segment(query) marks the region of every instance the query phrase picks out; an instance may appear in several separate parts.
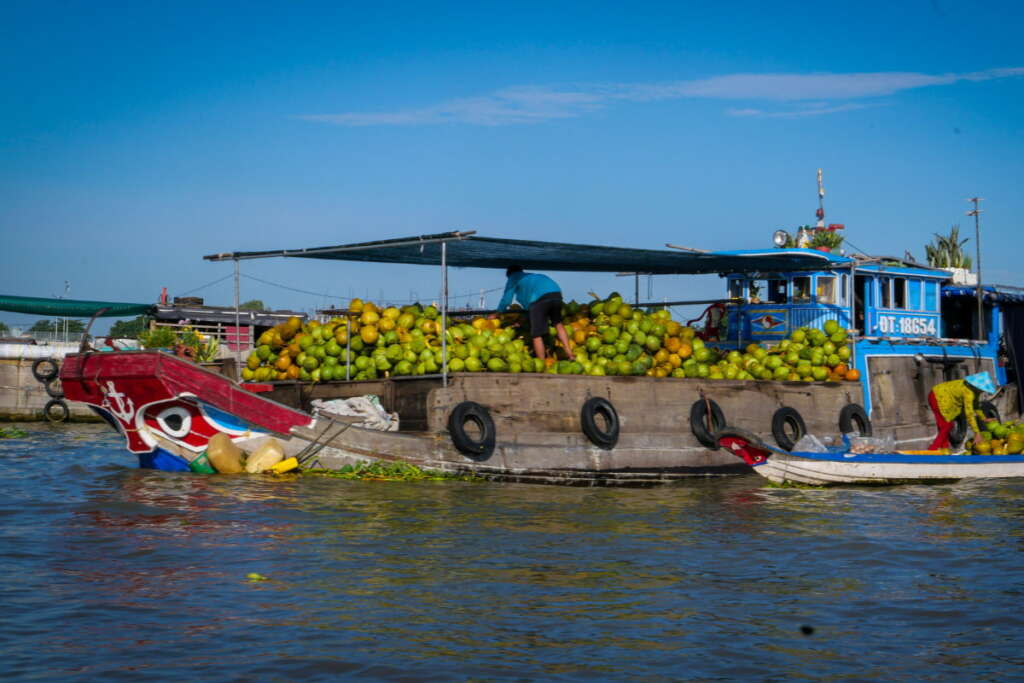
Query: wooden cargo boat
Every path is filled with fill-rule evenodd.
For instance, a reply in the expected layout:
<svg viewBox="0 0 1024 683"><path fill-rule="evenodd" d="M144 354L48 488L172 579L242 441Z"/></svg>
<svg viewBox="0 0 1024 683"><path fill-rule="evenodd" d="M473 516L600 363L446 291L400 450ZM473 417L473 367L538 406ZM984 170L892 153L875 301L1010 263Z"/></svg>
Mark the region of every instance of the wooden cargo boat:
<svg viewBox="0 0 1024 683"><path fill-rule="evenodd" d="M893 431L901 447L920 447L933 431L926 393L937 381L987 370L1005 387L989 410L1017 413L1017 392L998 356L1002 331L998 296L986 302L983 340L968 339L978 327L970 306L959 307L963 320L944 315L946 272L888 260L855 259L810 249L716 252L629 249L477 237L472 233L445 234L302 250L216 254L206 259L239 262L249 258L280 257L322 258L441 266L441 329L447 329L447 266L501 268L515 262L529 270L656 273L661 274L717 273L726 278L730 297L710 302L728 324L706 326L708 342L726 348L779 339L800 326L821 327L831 319L854 331L852 362L864 379L852 382L756 381L536 374L460 373L354 382L241 384L160 352L85 354L69 357L60 373L68 398L90 404L124 435L144 466L182 470L201 453L211 435L221 431L243 446L273 435L308 463L334 469L357 460L390 460L503 480L588 485L645 485L687 477L749 471L749 465L718 447L714 433L727 424L744 427L762 439L791 444L804 433ZM400 432L384 432L361 428L312 410L312 400L368 395L379 395L385 409L400 414ZM957 339L943 333L958 328L968 331ZM752 292L768 291L767 304Z"/></svg>
<svg viewBox="0 0 1024 683"><path fill-rule="evenodd" d="M94 406L127 438L128 447L146 467L185 470L217 430L227 433L243 447L271 435L284 442L287 455L302 455L311 466L335 468L358 461L381 459L406 462L423 467L505 480L579 484L652 484L695 475L740 473L748 467L717 447L701 424L709 400L726 419L768 423L774 405L794 406L811 417L810 429L835 432L842 409L860 395L858 382L814 387L802 382L705 381L673 378L564 376L540 374L468 373L451 376L445 387L441 378L413 378L315 385L283 384L255 393L223 376L166 353L147 351L69 356L61 371L67 396ZM385 408L400 413L400 432L374 431L300 409L314 399L365 395L380 395ZM584 427L584 407L596 397L612 408L616 417L598 416L591 432ZM459 429L472 446L460 450L454 431ZM453 416L471 410L462 423L453 424Z"/></svg>

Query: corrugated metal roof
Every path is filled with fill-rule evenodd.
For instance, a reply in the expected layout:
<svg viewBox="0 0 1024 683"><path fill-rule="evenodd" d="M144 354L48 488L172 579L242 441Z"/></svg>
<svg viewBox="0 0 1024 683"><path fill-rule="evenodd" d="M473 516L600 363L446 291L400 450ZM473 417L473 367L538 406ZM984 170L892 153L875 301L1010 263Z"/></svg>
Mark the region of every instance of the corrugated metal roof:
<svg viewBox="0 0 1024 683"><path fill-rule="evenodd" d="M152 316L157 320L168 321L186 320L196 323L222 323L234 325L236 317L234 308L223 307L193 306L176 305L172 306L156 306ZM269 327L285 321L295 315L304 321L308 316L304 313L285 310L275 311L253 311L244 309L239 311L238 321L243 325L264 326Z"/></svg>
<svg viewBox="0 0 1024 683"><path fill-rule="evenodd" d="M1019 304L1024 302L1024 288L1001 285L983 285L982 290L984 300L990 302ZM976 297L976 286L955 285L942 287L942 297L967 296Z"/></svg>
<svg viewBox="0 0 1024 683"><path fill-rule="evenodd" d="M419 265L441 265L443 244L447 245L445 259L448 266L504 269L511 265L519 265L529 270L593 272L635 272L655 274L691 274L813 270L851 262L848 258L809 249L780 249L719 252L694 252L666 249L643 249L475 236L471 233L455 232L306 249L222 253L205 256L206 260L217 261L278 257L310 258Z"/></svg>

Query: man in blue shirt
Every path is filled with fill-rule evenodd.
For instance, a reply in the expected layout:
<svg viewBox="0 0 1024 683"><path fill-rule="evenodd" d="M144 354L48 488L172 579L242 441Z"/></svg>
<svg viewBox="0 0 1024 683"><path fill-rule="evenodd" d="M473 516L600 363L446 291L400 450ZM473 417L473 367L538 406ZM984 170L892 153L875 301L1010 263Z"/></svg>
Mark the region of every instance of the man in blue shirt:
<svg viewBox="0 0 1024 683"><path fill-rule="evenodd" d="M558 337L570 360L575 360L562 320L561 310L563 303L560 287L550 278L541 274L524 272L521 266L509 266L506 271L507 281L504 293L496 310L504 312L515 298L528 312L531 333L536 358L545 359L543 336L547 333L549 322L555 326Z"/></svg>

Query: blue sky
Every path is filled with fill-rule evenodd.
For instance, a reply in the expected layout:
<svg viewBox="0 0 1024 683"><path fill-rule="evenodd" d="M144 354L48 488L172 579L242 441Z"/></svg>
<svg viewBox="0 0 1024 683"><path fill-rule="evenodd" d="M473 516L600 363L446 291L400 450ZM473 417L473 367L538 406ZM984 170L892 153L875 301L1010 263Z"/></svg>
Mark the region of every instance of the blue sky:
<svg viewBox="0 0 1024 683"><path fill-rule="evenodd" d="M207 264L201 255L223 251L305 247L467 228L483 235L658 248L668 242L712 249L768 247L772 230L814 222L816 168L825 169L827 221L846 223L849 242L872 253L923 255L923 243L956 222L972 236L965 197L983 196L983 264L987 280L1024 286L1017 264L1024 170L1024 54L1021 44L1022 4L934 1L833 6L802 3L570 3L6 3L0 27L0 81L8 104L0 112L0 227L4 236L0 293L34 296L61 294L68 279L72 298L153 302L163 287L228 306L234 293L228 264ZM308 310L355 296L401 300L437 296L436 269L267 260L243 263L242 298L260 298L274 307ZM655 299L714 296L722 290L716 278L655 278ZM555 275L569 298L633 286L614 275ZM452 291L462 294L500 288L503 278L497 271L453 271ZM9 325L35 319L0 313Z"/></svg>

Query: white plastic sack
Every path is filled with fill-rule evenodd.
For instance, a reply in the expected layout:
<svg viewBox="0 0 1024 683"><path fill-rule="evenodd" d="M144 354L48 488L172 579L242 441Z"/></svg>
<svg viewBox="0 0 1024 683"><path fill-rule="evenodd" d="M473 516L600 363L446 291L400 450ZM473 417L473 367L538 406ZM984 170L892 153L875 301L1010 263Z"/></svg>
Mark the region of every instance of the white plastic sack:
<svg viewBox="0 0 1024 683"><path fill-rule="evenodd" d="M816 436L809 433L800 438L792 448L792 452L823 453L828 452L828 447Z"/></svg>
<svg viewBox="0 0 1024 683"><path fill-rule="evenodd" d="M311 402L314 412L346 416L352 416L364 418L362 422L354 423L354 426L383 431L398 431L399 417L397 413L387 413L380 404L379 398L375 395L367 395L345 399L322 400L316 399Z"/></svg>

